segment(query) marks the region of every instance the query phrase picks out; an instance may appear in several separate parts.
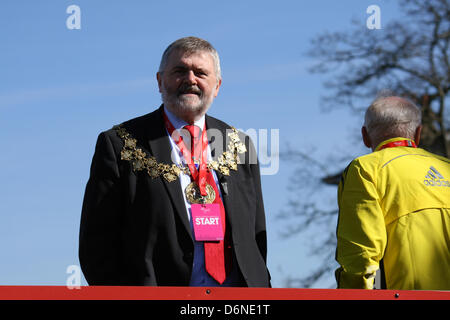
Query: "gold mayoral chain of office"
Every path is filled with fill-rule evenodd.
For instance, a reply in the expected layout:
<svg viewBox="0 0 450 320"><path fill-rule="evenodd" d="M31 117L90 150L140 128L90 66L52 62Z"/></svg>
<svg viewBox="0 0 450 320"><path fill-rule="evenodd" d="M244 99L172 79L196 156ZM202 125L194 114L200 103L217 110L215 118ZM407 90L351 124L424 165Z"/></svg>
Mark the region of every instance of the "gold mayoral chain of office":
<svg viewBox="0 0 450 320"><path fill-rule="evenodd" d="M180 175L182 173L186 175L191 175L188 167L174 164L158 163L155 157L147 155L145 151L137 147L137 140L121 125L116 125L113 128L124 143L124 145L121 151L121 160L131 161L132 163L133 171L147 171L150 177L155 178L163 176L166 181L171 182L176 180ZM238 155L246 152L247 150L244 144L240 141L237 130L233 127L231 127L231 132L228 133L230 140L227 151L225 151L219 156L217 160L209 161L206 166L210 170L215 170L224 175L230 175L230 170L236 171L238 167L239 159Z"/></svg>

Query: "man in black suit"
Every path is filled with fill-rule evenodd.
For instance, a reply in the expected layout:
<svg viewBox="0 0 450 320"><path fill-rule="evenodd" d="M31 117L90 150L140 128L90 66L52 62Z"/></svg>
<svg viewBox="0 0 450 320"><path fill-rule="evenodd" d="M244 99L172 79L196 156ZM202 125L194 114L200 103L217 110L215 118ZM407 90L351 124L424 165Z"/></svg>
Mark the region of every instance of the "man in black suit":
<svg viewBox="0 0 450 320"><path fill-rule="evenodd" d="M249 138L228 125L206 114L221 85L220 61L216 50L206 41L192 36L175 41L164 52L157 77L163 103L160 108L151 113L125 122L99 135L84 198L80 230L79 257L84 276L90 285L204 286L270 287L270 276L266 266L266 237L265 216L260 181L260 173L255 150Z"/></svg>

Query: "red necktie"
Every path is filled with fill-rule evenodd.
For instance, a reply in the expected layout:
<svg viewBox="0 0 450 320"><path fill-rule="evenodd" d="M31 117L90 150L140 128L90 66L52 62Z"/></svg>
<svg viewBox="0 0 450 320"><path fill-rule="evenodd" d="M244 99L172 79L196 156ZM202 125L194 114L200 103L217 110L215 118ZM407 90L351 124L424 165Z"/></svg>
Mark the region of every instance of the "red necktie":
<svg viewBox="0 0 450 320"><path fill-rule="evenodd" d="M223 229L224 229L224 240L213 242L204 242L205 260L205 264L206 270L215 280L221 284L225 281L227 273L229 272L231 265L231 247L229 244L229 234L226 229L226 219L224 206L215 181L212 172L208 169L206 176L207 183L212 186L215 192L216 196L213 203L219 204ZM199 145L200 128L194 125L188 125L184 127L191 133L191 156L196 160L201 159L201 142Z"/></svg>

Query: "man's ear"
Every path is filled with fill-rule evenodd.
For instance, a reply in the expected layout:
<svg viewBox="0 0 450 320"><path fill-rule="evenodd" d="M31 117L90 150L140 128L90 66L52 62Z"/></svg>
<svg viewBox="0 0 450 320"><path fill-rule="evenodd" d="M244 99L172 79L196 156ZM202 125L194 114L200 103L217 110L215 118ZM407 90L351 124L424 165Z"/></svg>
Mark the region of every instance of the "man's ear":
<svg viewBox="0 0 450 320"><path fill-rule="evenodd" d="M363 141L365 146L369 148L372 148L371 141L370 137L365 126L363 126L361 130Z"/></svg>
<svg viewBox="0 0 450 320"><path fill-rule="evenodd" d="M415 132L414 139L416 145L418 146L420 142L422 127L422 125L419 125L416 130Z"/></svg>
<svg viewBox="0 0 450 320"><path fill-rule="evenodd" d="M219 90L220 87L222 83L222 79L220 79L217 83L216 90L215 88L214 98L216 98L218 94Z"/></svg>
<svg viewBox="0 0 450 320"><path fill-rule="evenodd" d="M159 72L157 72L156 75L157 80L159 89L159 92L163 92L161 91L162 81L162 74Z"/></svg>

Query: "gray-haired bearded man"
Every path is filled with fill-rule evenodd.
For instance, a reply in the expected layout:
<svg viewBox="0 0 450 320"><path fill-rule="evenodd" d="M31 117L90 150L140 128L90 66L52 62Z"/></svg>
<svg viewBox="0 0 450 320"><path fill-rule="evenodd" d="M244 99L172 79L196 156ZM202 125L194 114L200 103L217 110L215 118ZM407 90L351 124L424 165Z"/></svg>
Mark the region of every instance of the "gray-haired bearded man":
<svg viewBox="0 0 450 320"><path fill-rule="evenodd" d="M84 198L80 231L79 258L84 275L90 285L206 286L270 287L270 276L266 266L266 228L258 162L250 139L226 124L205 114L218 93L222 82L218 54L211 44L199 38L187 37L175 41L164 52L157 77L163 104L154 112L125 122L99 135Z"/></svg>

